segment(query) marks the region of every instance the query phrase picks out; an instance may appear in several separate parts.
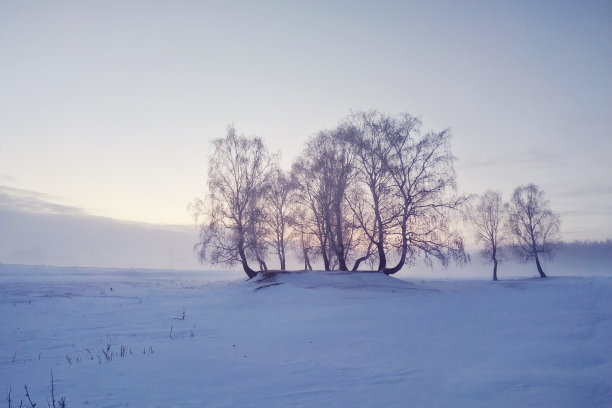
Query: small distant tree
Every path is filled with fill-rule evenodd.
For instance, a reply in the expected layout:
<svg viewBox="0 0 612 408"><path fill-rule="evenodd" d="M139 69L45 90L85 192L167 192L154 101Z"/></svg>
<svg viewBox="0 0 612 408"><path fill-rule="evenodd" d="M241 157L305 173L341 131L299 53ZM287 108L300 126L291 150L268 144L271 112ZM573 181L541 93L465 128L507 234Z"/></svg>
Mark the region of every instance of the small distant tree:
<svg viewBox="0 0 612 408"><path fill-rule="evenodd" d="M503 203L501 193L498 191L487 190L479 199L474 212L471 217L471 222L474 227L476 240L484 245L482 252L482 256L488 261L493 263L493 280L498 281L497 272L498 264L502 258L502 245L507 239L506 221L507 219L507 205Z"/></svg>
<svg viewBox="0 0 612 408"><path fill-rule="evenodd" d="M195 246L201 262L240 264L249 278L255 277L257 273L248 264L249 259L258 261L261 269L266 269L263 257L265 250L265 244L262 240L263 215L265 206L264 193L268 184L270 170L273 165L273 156L269 154L261 138L239 136L233 126L228 126L226 138L217 139L212 142L215 150L209 162L208 177L208 192L204 200L197 199L192 207L197 222L202 221L200 225L200 242Z"/></svg>
<svg viewBox="0 0 612 408"><path fill-rule="evenodd" d="M554 245L558 240L558 236L560 225L560 217L549 208L549 201L544 198L544 193L534 183L524 186L520 186L515 189L511 200L509 212L509 228L512 234L519 254L523 260L535 259L538 271L541 278L547 277L541 266L539 255L546 254L550 255L554 249Z"/></svg>

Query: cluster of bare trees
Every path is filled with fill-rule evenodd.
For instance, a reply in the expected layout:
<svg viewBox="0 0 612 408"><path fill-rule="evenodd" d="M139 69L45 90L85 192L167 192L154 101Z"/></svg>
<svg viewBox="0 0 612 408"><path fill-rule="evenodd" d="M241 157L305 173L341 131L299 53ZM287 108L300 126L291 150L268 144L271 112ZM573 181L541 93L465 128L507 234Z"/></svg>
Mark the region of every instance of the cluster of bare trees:
<svg viewBox="0 0 612 408"><path fill-rule="evenodd" d="M454 227L453 219L467 201L467 196L456 194L456 179L450 145L450 131L422 132L420 120L408 114L390 116L374 111L353 113L344 119L333 129L320 132L308 142L288 174L279 167L277 156L268 152L261 138L240 136L229 126L226 138L214 140L215 151L210 161L208 175L208 193L204 199L195 201L193 209L200 222L200 242L196 245L201 261L239 263L250 278L258 273L249 265L256 261L259 270L267 270L267 261L271 254L278 257L280 269L285 270L288 250L293 247L303 260L305 269L312 269L312 261L320 256L324 269L356 270L366 262L371 268L392 275L421 255L428 263L435 259L446 265L451 260L466 261L462 236Z"/></svg>
<svg viewBox="0 0 612 408"><path fill-rule="evenodd" d="M233 126L228 127L226 138L213 140L214 152L209 163L207 196L193 204L193 210L200 227L200 241L196 246L201 262L241 264L249 279L268 268L269 259L277 257L280 270L285 270L289 251L295 251L304 263L304 269L311 269L315 259L320 259L324 270L355 271L362 266L392 275L420 257L430 264L434 259L445 265L452 261L463 262L467 260L462 237L455 225L470 197L456 193L456 178L450 146L450 131L422 132L419 119L405 113L395 116L369 111L352 113L332 129L320 132L308 141L288 173L279 167L278 155L269 152L261 138L238 135ZM497 281L497 268L511 239L516 252L525 260L534 259L541 277L546 277L540 263L540 255L550 253L559 233L560 217L551 211L542 191L534 184L516 188L509 204L503 203L500 192L488 191L480 197L470 218L475 229L477 240L484 244L483 255L494 264L493 279Z"/></svg>
<svg viewBox="0 0 612 408"><path fill-rule="evenodd" d="M558 241L558 236L560 225L560 217L551 210L542 190L533 184L516 187L509 203L504 203L500 192L489 190L480 197L471 218L477 240L484 245L482 253L483 257L493 263L493 280L497 280L497 270L499 262L504 259L504 249L510 246L523 261L534 260L541 278L547 277L542 268L540 261L540 255L550 255Z"/></svg>

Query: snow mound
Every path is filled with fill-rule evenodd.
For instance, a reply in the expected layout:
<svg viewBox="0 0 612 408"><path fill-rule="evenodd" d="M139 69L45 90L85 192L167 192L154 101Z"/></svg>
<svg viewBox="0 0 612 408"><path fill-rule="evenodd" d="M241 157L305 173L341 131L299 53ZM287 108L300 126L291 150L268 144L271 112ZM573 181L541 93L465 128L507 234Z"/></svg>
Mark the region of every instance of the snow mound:
<svg viewBox="0 0 612 408"><path fill-rule="evenodd" d="M362 289L395 292L393 291L412 290L417 288L415 284L386 275L381 272L369 272L315 271L299 271L295 272L277 271L270 271L258 274L250 283L255 285L257 290L283 285L287 285L298 288L305 289L327 288L357 290Z"/></svg>

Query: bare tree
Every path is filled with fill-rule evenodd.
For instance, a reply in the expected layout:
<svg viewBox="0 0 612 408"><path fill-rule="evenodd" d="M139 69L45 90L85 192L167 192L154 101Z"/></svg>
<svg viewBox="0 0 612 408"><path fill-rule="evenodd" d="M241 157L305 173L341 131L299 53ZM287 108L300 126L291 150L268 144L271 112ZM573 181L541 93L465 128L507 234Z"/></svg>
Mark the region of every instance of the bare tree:
<svg viewBox="0 0 612 408"><path fill-rule="evenodd" d="M271 172L271 179L266 194L267 202L266 219L269 229L269 240L275 252L278 256L281 270L286 270L286 255L289 242L290 229L293 223L295 208L292 204L291 196L294 190L294 185L288 176L278 167Z"/></svg>
<svg viewBox="0 0 612 408"><path fill-rule="evenodd" d="M362 186L361 190L355 189L347 199L348 203L370 244L375 247L378 260L378 270L383 271L387 266L387 252L389 248L385 244L392 228L395 224L394 219L400 212L400 206L397 199L397 195L392 192L392 178L390 174L388 165L392 147L392 138L394 122L392 118L373 110L368 112L359 112L353 113L345 119L346 139L354 151L357 173L357 179ZM363 260L367 260L371 255L369 246Z"/></svg>
<svg viewBox="0 0 612 408"><path fill-rule="evenodd" d="M474 227L476 240L484 245L482 252L483 258L493 263L493 280L498 281L497 272L498 264L502 258L502 245L507 239L506 232L507 210L507 205L503 203L501 193L498 191L487 190L480 198L474 212L470 218L471 222Z"/></svg>
<svg viewBox="0 0 612 408"><path fill-rule="evenodd" d="M196 200L192 208L198 222L202 220L200 227L200 241L196 246L201 262L224 263L233 264L240 263L249 278L256 276L256 272L249 266L248 261L256 258L260 263L260 269L264 267L261 255L262 250L259 229L261 225L264 201L263 194L268 182L269 172L274 159L268 152L261 138L257 137L249 138L237 135L234 126L228 126L226 137L212 141L215 150L209 162L208 177L208 192L205 200Z"/></svg>
<svg viewBox="0 0 612 408"><path fill-rule="evenodd" d="M362 186L358 185L353 185L349 190L345 200L352 213L351 221L354 227L352 231L353 236L355 237L353 247L361 256L356 259L351 270L356 272L363 262L368 261L372 269L377 257L377 248L375 239L378 235L378 219L372 209L367 194Z"/></svg>
<svg viewBox="0 0 612 408"><path fill-rule="evenodd" d="M353 113L347 120L347 126L351 129L350 140L355 152L359 178L367 193L365 201L349 200L350 205L365 234L376 248L379 264L378 269L387 274L394 274L420 254L428 262L435 258L445 265L452 259L466 261L462 236L452 227L453 215L466 201L467 197L454 195L456 178L453 166L454 158L450 151L450 131L420 133L420 120L408 114L402 114L396 117L381 114L376 111ZM389 267L390 259L396 257L398 262Z"/></svg>
<svg viewBox="0 0 612 408"><path fill-rule="evenodd" d="M387 274L393 274L400 270L405 263L417 255L422 255L427 263L436 258L443 266L448 264L451 259L464 263L467 257L464 251L463 239L459 232L453 229L453 213L462 207L467 201L467 197L453 194L456 188L456 177L453 166L454 159L450 150L450 132L446 130L439 132L420 133L420 121L407 114L403 114L397 119L396 129L391 135L391 153L386 165L393 181L393 186L398 195L400 206L400 211L395 230L391 235L400 257L398 264L383 270Z"/></svg>
<svg viewBox="0 0 612 408"><path fill-rule="evenodd" d="M524 186L520 186L515 189L511 200L509 212L509 227L512 234L519 254L523 260L535 259L537 268L541 278L547 277L542 268L539 257L540 254L551 254L557 241L560 227L560 217L549 208L549 201L544 198L544 193L535 184L529 184Z"/></svg>
<svg viewBox="0 0 612 408"><path fill-rule="evenodd" d="M307 146L304 154L296 159L292 167L291 173L292 179L296 186L296 202L297 210L301 215L301 221L296 226L300 232L305 237L310 235L315 237L317 242L320 254L323 260L323 265L325 270L330 270L328 225L329 219L328 215L331 201L330 193L330 189L326 186L324 178L320 172L313 173L313 169L317 170L312 156L307 154L309 150Z"/></svg>
<svg viewBox="0 0 612 408"><path fill-rule="evenodd" d="M345 200L350 185L355 176L353 155L351 150L343 140L343 129L339 127L330 132L322 133L319 142L323 150L317 163L321 168L330 190L331 196L330 208L328 214L329 220L327 224L330 246L338 263L339 270L348 271L347 263L355 244L356 232L355 223Z"/></svg>
<svg viewBox="0 0 612 408"><path fill-rule="evenodd" d="M330 131L324 131L308 142L303 154L295 162L292 170L293 178L302 197L302 201L315 222L316 227L314 231L319 241L325 269L329 270L337 264L339 270L345 271L349 270L348 263L352 258L354 250L359 241L359 227L346 201L347 194L355 175L353 152L347 144L343 134L344 130L339 127Z"/></svg>

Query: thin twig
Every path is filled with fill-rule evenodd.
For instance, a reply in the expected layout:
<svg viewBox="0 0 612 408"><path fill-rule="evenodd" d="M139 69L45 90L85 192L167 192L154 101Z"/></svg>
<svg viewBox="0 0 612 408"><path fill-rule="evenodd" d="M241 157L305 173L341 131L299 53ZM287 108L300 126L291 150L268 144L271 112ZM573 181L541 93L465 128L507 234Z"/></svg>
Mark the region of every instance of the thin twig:
<svg viewBox="0 0 612 408"><path fill-rule="evenodd" d="M54 383L53 372L51 368L51 384L52 400L53 408L56 408L55 400L54 389Z"/></svg>
<svg viewBox="0 0 612 408"><path fill-rule="evenodd" d="M25 385L25 394L29 402L31 408L35 408L36 407L36 403L33 403L30 397L28 390L27 385Z"/></svg>

